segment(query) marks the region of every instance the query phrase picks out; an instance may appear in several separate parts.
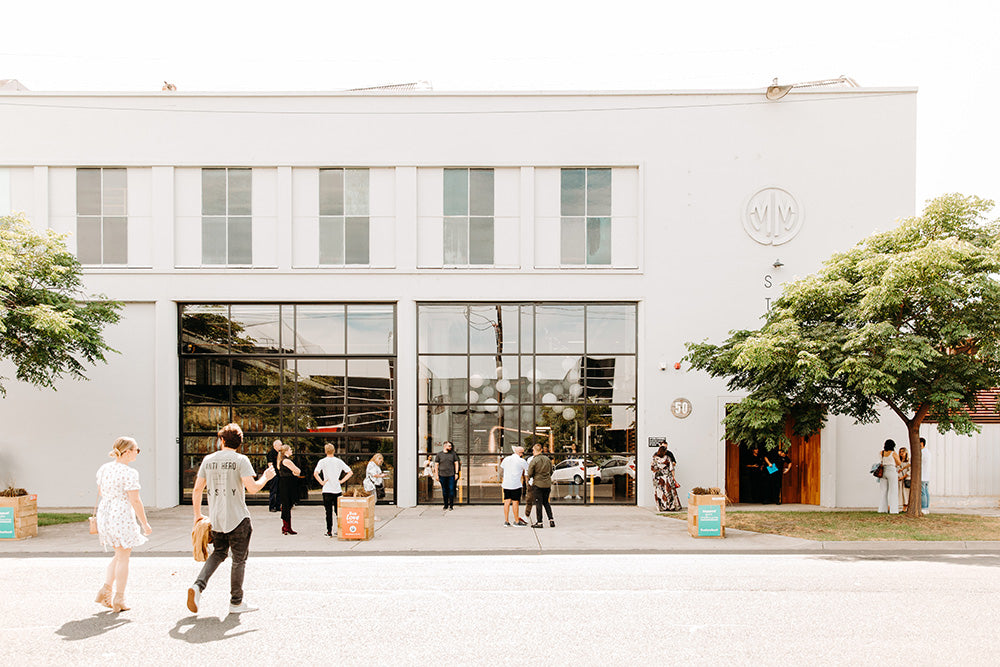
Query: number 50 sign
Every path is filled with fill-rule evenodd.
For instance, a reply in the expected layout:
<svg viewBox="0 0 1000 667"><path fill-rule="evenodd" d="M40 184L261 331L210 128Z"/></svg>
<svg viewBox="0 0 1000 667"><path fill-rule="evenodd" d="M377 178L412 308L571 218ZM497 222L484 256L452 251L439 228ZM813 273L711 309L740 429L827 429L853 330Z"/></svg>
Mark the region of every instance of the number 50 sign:
<svg viewBox="0 0 1000 667"><path fill-rule="evenodd" d="M692 404L687 398L677 398L670 402L670 410L674 417L681 419L688 417L692 411Z"/></svg>

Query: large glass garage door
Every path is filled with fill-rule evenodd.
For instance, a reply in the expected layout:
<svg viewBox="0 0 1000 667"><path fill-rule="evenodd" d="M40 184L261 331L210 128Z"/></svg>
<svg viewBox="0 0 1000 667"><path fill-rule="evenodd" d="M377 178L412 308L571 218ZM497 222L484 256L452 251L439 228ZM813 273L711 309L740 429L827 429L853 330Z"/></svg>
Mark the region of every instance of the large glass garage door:
<svg viewBox="0 0 1000 667"><path fill-rule="evenodd" d="M430 476L430 461L448 439L461 457L463 474L459 484L459 500L464 503L501 503L498 463L516 445L524 446L529 456L532 444L540 443L555 465L552 501L562 503L635 503L636 407L636 303L420 303L418 311L418 503L441 502L440 488Z"/></svg>
<svg viewBox="0 0 1000 667"><path fill-rule="evenodd" d="M335 444L338 454L356 472L348 487L361 484L367 462L377 452L385 458L387 502L394 502L396 449L396 333L394 304L325 303L321 304L198 304L179 305L181 438L181 495L189 503L192 485L202 458L214 450L218 428L232 421L240 424L246 437L242 452L249 456L258 475L266 466L266 454L276 438L292 446L299 466L307 473L302 483L302 499L316 501L321 493L311 474L327 443ZM253 499L266 502L266 490Z"/></svg>

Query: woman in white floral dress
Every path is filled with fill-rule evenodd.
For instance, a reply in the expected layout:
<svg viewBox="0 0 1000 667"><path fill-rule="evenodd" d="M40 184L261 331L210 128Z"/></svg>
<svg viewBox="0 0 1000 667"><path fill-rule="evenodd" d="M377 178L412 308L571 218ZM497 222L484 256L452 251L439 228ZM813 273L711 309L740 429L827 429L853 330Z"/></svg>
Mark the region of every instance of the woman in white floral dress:
<svg viewBox="0 0 1000 667"><path fill-rule="evenodd" d="M146 542L147 538L141 533L136 522L137 517L146 536L151 532L139 494L140 489L138 472L129 465L134 462L140 451L132 438L123 437L117 439L108 455L116 460L105 464L97 471L97 478L100 500L97 510L97 524L100 541L104 548L113 547L115 554L107 569L105 585L99 591L96 601L118 612L128 610L124 600L124 593L127 582L130 553L133 548Z"/></svg>

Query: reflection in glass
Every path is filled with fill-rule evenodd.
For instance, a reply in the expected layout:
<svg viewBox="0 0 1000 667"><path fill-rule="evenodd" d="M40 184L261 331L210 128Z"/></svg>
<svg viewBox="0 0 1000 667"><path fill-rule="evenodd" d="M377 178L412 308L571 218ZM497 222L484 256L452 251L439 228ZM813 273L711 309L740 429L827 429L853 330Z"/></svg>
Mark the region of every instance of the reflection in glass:
<svg viewBox="0 0 1000 667"><path fill-rule="evenodd" d="M319 169L319 215L324 216L344 216L344 169Z"/></svg>
<svg viewBox="0 0 1000 667"><path fill-rule="evenodd" d="M606 217L588 217L586 230L587 240L587 265L602 265L611 263L611 219Z"/></svg>
<svg viewBox="0 0 1000 667"><path fill-rule="evenodd" d="M561 169L561 216L585 216L585 179L586 169Z"/></svg>
<svg viewBox="0 0 1000 667"><path fill-rule="evenodd" d="M581 217L570 217L561 219L560 258L561 264L569 265L584 264L585 260L585 219Z"/></svg>
<svg viewBox="0 0 1000 667"><path fill-rule="evenodd" d="M346 361L341 359L299 359L294 362L296 382L292 385L292 391L285 398L286 403L340 406L344 405L346 392L345 387Z"/></svg>
<svg viewBox="0 0 1000 667"><path fill-rule="evenodd" d="M191 358L183 360L183 403L188 404L228 404L230 400L230 392L229 379L230 363L228 359L211 357Z"/></svg>
<svg viewBox="0 0 1000 667"><path fill-rule="evenodd" d="M454 217L443 220L443 260L445 265L464 265L469 263L469 219L465 217Z"/></svg>
<svg viewBox="0 0 1000 667"><path fill-rule="evenodd" d="M277 405L262 405L258 406L246 405L233 405L233 421L238 424L244 432L273 433L281 431L281 408Z"/></svg>
<svg viewBox="0 0 1000 667"><path fill-rule="evenodd" d="M241 359L237 358L233 360L232 379L232 394L234 403L278 404L281 400L281 385L285 362L277 359Z"/></svg>
<svg viewBox="0 0 1000 667"><path fill-rule="evenodd" d="M603 168L592 168L587 170L587 193L586 216L611 216L611 199L612 177L611 169Z"/></svg>
<svg viewBox="0 0 1000 667"><path fill-rule="evenodd" d="M447 354L464 353L468 351L466 305L420 305L419 310L419 353L443 353Z"/></svg>
<svg viewBox="0 0 1000 667"><path fill-rule="evenodd" d="M536 305L535 321L536 331L536 352L540 354L545 353L584 352L584 309L582 305L562 304L558 305Z"/></svg>
<svg viewBox="0 0 1000 667"><path fill-rule="evenodd" d="M467 216L469 212L469 169L443 169L443 212L445 216Z"/></svg>
<svg viewBox="0 0 1000 667"><path fill-rule="evenodd" d="M630 304L614 305L588 304L586 308L587 346L588 353L613 353L622 354L635 352L636 328L636 307Z"/></svg>
<svg viewBox="0 0 1000 667"><path fill-rule="evenodd" d="M489 265L494 263L494 219L490 217L471 217L469 221L469 264L476 265Z"/></svg>
<svg viewBox="0 0 1000 667"><path fill-rule="evenodd" d="M233 304L231 308L230 317L232 322L233 342L233 353L276 353L280 348L279 305Z"/></svg>
<svg viewBox="0 0 1000 667"><path fill-rule="evenodd" d="M465 403L467 399L468 385L467 357L461 356L422 356L420 360L418 371L418 397L421 401L438 404L459 403Z"/></svg>
<svg viewBox="0 0 1000 667"><path fill-rule="evenodd" d="M390 305L371 304L357 305L347 305L347 354L367 354L390 355L395 354L395 345L394 334L395 328L394 307Z"/></svg>
<svg viewBox="0 0 1000 667"><path fill-rule="evenodd" d="M469 351L473 353L484 353L499 354L506 350L501 348L505 346L505 332L509 325L516 327L516 320L508 324L503 319L503 311L497 306L486 306L474 305L469 307L468 315L469 331Z"/></svg>
<svg viewBox="0 0 1000 667"><path fill-rule="evenodd" d="M633 403L636 395L636 381L635 358L631 356L588 356L582 361L581 372L587 401L601 403Z"/></svg>
<svg viewBox="0 0 1000 667"><path fill-rule="evenodd" d="M494 169L470 169L469 174L469 197L470 201L469 212L470 216L493 216L494 212Z"/></svg>
<svg viewBox="0 0 1000 667"><path fill-rule="evenodd" d="M185 354L200 353L227 353L229 349L229 327L228 306L211 304L202 305L185 305L181 314L182 337L182 350Z"/></svg>
<svg viewBox="0 0 1000 667"><path fill-rule="evenodd" d="M232 264L252 264L252 225L250 216L243 217L229 217L227 231L228 252L227 263Z"/></svg>
<svg viewBox="0 0 1000 667"><path fill-rule="evenodd" d="M346 322L345 307L341 305L296 305L295 351L300 354L344 354L346 349Z"/></svg>

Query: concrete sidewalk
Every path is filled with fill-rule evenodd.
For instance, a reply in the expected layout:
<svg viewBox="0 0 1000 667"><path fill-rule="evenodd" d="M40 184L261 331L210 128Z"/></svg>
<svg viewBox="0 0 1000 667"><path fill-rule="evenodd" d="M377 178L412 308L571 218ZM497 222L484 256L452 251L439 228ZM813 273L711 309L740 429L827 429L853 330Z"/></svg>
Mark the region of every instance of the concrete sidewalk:
<svg viewBox="0 0 1000 667"><path fill-rule="evenodd" d="M347 541L326 537L323 507L303 506L294 508L292 524L298 535L282 536L280 516L261 506L252 506L253 527L252 551L255 556L327 556L505 554L769 554L864 554L979 553L1000 554L1000 542L823 542L728 529L725 539L691 538L684 521L658 516L653 510L634 506L555 507L556 528L505 527L500 506L465 506L446 513L437 505L408 508L378 506L375 538L369 541ZM105 556L95 536L89 534L86 522L40 528L38 537L20 541L0 540L0 558L30 555L63 556ZM191 506L148 511L153 533L147 543L133 551L138 554L173 556L191 554Z"/></svg>

